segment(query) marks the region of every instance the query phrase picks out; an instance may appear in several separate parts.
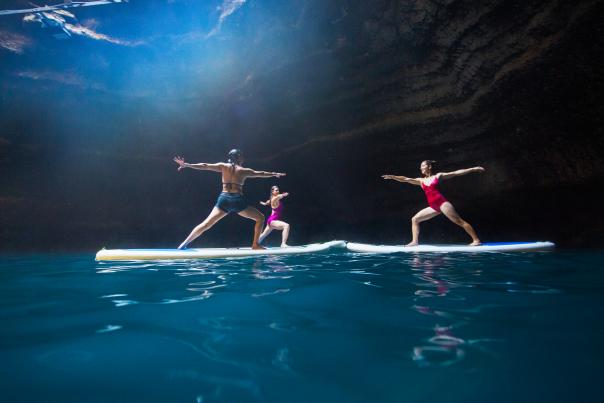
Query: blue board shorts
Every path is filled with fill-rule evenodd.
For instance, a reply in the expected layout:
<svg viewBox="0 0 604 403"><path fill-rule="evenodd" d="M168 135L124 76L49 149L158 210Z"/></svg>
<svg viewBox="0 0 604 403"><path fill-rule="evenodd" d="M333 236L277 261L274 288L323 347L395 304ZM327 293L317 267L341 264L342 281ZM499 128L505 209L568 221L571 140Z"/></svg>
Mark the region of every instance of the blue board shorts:
<svg viewBox="0 0 604 403"><path fill-rule="evenodd" d="M231 213L238 213L242 211L248 207L248 203L243 194L238 193L234 193L222 192L218 197L215 207L216 207L228 214Z"/></svg>

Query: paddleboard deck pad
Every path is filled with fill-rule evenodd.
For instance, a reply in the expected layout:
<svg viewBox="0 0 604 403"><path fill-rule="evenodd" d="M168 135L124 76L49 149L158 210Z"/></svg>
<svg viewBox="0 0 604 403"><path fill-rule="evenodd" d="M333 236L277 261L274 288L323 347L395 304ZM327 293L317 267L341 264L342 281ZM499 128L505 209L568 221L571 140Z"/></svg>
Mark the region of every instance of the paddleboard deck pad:
<svg viewBox="0 0 604 403"><path fill-rule="evenodd" d="M343 241L331 241L329 242L312 244L300 246L280 247L269 247L263 250L254 250L250 248L194 248L182 250L174 249L103 249L97 252L96 257L96 261L121 261L144 260L168 260L191 259L225 258L234 257L256 256L273 255L288 255L321 252L333 248L344 248L346 243Z"/></svg>
<svg viewBox="0 0 604 403"><path fill-rule="evenodd" d="M353 252L376 253L391 253L406 252L410 253L433 252L467 252L471 253L488 252L510 252L533 251L541 251L555 249L555 244L551 242L540 242L510 242L484 243L478 246L458 245L421 245L414 246L392 245L377 245L347 242L346 246L348 250Z"/></svg>

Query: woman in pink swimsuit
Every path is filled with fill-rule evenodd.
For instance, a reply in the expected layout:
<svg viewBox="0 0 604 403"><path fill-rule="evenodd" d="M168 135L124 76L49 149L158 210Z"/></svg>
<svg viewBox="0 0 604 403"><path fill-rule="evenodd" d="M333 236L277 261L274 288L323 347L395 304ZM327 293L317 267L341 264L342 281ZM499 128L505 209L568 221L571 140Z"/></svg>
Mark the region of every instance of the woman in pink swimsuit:
<svg viewBox="0 0 604 403"><path fill-rule="evenodd" d="M418 245L419 231L419 224L424 221L428 220L442 213L450 220L464 229L472 239L470 246L476 246L481 244L481 243L475 231L471 225L460 217L451 203L445 199L438 189L439 181L475 172L483 172L484 168L480 167L476 167L449 172L444 172L434 173L435 169L435 161L427 160L421 163L420 170L423 176L422 178L409 178L404 176L384 175L381 178L394 180L415 185L421 186L425 193L429 206L421 210L411 219L412 225L412 241L406 246L413 246Z"/></svg>
<svg viewBox="0 0 604 403"><path fill-rule="evenodd" d="M278 186L273 186L271 189L271 194L269 199L263 203L261 200L260 204L266 206L270 205L272 209L272 213L267 220L266 226L259 238L260 243L268 236L273 229L282 230L282 240L281 247L287 247L287 241L290 228L289 224L281 220L281 216L283 208L283 204L281 200L289 195L289 193L280 193Z"/></svg>

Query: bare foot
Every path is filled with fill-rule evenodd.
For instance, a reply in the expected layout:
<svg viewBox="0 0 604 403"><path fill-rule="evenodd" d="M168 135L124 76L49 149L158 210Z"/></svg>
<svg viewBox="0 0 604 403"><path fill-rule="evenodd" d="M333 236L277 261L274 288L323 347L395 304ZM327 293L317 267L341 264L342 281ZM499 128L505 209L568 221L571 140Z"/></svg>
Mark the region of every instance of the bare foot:
<svg viewBox="0 0 604 403"><path fill-rule="evenodd" d="M480 246L481 244L480 240L476 240L474 241L470 244L468 245L471 246Z"/></svg>
<svg viewBox="0 0 604 403"><path fill-rule="evenodd" d="M182 244L176 249L181 250L185 250L187 249L187 245L186 244Z"/></svg>
<svg viewBox="0 0 604 403"><path fill-rule="evenodd" d="M283 243L279 246L284 247L288 247L290 246L284 243Z"/></svg>
<svg viewBox="0 0 604 403"><path fill-rule="evenodd" d="M266 248L258 244L254 244L253 246L252 244L252 249L257 250L265 250Z"/></svg>
<svg viewBox="0 0 604 403"><path fill-rule="evenodd" d="M418 244L418 242L412 242L404 246L408 247L413 246L417 246Z"/></svg>

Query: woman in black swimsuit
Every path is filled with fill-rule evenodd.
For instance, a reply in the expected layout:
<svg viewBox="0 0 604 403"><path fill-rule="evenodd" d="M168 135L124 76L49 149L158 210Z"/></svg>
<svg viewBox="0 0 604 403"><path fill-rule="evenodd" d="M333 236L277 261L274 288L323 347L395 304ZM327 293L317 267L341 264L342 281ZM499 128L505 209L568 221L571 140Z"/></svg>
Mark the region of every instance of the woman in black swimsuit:
<svg viewBox="0 0 604 403"><path fill-rule="evenodd" d="M258 242L265 216L254 207L248 204L243 194L243 184L247 178L264 178L285 176L285 173L258 171L241 166L244 161L242 151L233 148L228 155L228 163L217 163L213 164L203 163L192 164L186 163L182 157L175 157L174 161L178 164L179 171L185 168L214 171L222 173L222 190L213 209L205 220L193 229L189 235L180 245L177 249L185 249L187 245L210 228L229 213L236 213L241 216L255 221L252 249L263 249Z"/></svg>

